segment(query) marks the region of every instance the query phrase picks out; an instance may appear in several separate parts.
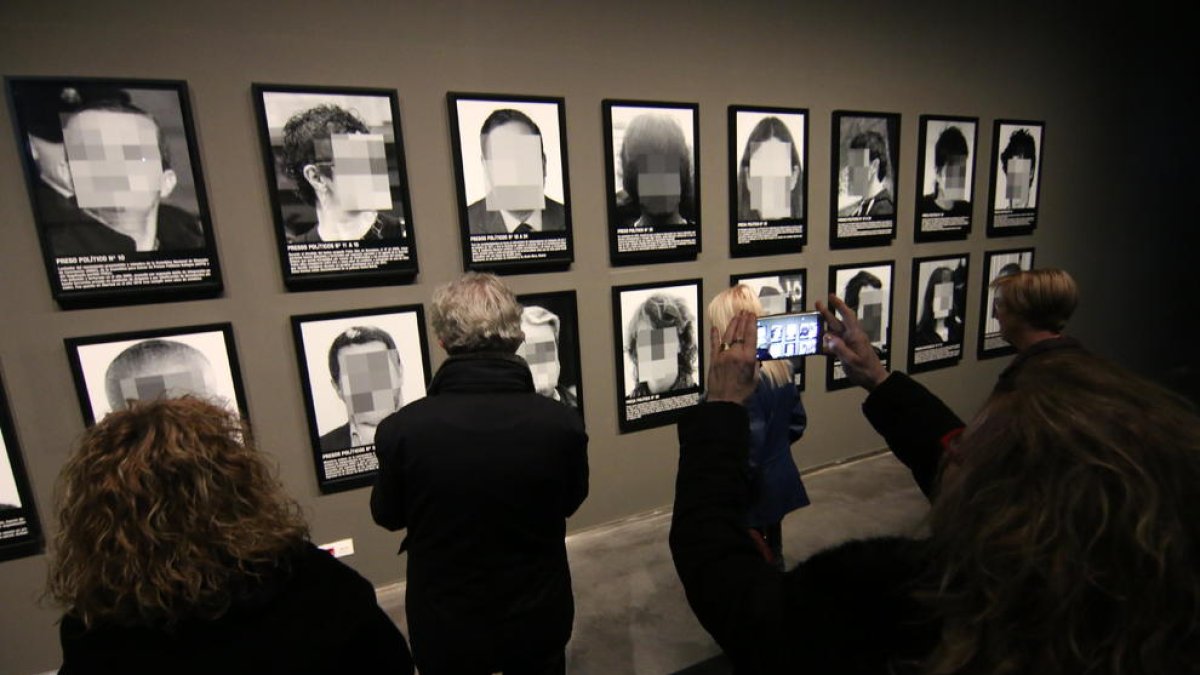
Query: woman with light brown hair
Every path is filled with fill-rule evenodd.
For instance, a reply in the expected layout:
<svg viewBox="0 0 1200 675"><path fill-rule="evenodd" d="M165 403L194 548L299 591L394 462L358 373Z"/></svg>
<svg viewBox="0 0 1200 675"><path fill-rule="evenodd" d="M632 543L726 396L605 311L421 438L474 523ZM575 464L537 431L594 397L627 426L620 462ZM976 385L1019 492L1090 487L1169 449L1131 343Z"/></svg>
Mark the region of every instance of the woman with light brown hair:
<svg viewBox="0 0 1200 675"><path fill-rule="evenodd" d="M755 543L765 547L764 556L779 569L784 569L782 542L782 522L785 515L810 503L790 448L805 432L807 415L795 383L792 364L785 359L763 361L755 391L746 402L750 420L749 478L751 483L751 502L746 514L746 524ZM734 316L743 310L760 317L766 313L754 290L744 284L738 284L718 294L708 305L709 324L722 334Z"/></svg>
<svg viewBox="0 0 1200 675"><path fill-rule="evenodd" d="M60 474L58 520L47 594L65 609L60 631L64 662L61 673L240 673L413 672L405 638L377 605L371 583L309 542L307 527L296 504L287 497L253 444L249 426L235 413L194 397L136 402L129 409L111 413L85 433Z"/></svg>

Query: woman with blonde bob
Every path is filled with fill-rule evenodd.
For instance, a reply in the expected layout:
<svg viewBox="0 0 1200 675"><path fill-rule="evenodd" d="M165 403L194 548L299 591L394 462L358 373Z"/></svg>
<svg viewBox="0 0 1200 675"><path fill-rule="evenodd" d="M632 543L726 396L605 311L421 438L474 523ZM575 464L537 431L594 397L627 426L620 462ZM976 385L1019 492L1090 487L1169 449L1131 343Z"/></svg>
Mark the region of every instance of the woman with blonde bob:
<svg viewBox="0 0 1200 675"><path fill-rule="evenodd" d="M59 629L64 659L61 673L299 673L364 672L413 673L405 639L376 603L371 583L309 542L306 523L253 445L250 428L237 414L194 397L135 402L129 409L111 413L85 433L59 476L58 527L49 574L48 595L66 610Z"/></svg>
<svg viewBox="0 0 1200 675"><path fill-rule="evenodd" d="M807 416L794 380L793 367L787 359L763 361L754 393L746 403L750 419L750 443L749 460L751 487L751 504L746 515L747 525L756 544L765 543L764 556L779 568L783 568L781 525L785 515L810 503L789 446L801 437L806 428ZM708 306L709 325L723 334L734 316L744 311L761 317L765 312L753 289L744 284L739 284L715 296Z"/></svg>

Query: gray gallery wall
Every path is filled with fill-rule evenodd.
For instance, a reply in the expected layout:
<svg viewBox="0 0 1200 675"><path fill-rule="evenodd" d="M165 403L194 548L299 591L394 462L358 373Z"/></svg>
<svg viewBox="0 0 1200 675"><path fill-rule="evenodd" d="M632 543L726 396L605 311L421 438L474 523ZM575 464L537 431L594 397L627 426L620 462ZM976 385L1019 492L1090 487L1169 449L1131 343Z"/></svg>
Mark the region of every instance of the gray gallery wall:
<svg viewBox="0 0 1200 675"><path fill-rule="evenodd" d="M978 362L974 356L984 250L1036 245L1038 265L1068 267L1082 283L1085 301L1073 329L1097 350L1153 375L1187 360L1173 319L1147 307L1145 289L1179 288L1184 279L1176 222L1162 206L1172 184L1176 149L1141 142L1143 129L1183 127L1156 88L1141 75L1158 69L1158 51L1142 49L1136 25L1100 10L1092 19L1035 5L964 11L958 3L644 2L625 0L581 3L473 0L415 3L374 1L49 2L8 0L0 4L0 74L184 79L188 82L226 288L222 298L193 302L65 312L51 302L8 110L0 111L0 317L0 361L39 512L50 521L54 478L83 424L62 343L64 337L212 322L232 321L252 420L264 449L278 461L282 480L307 511L316 541L353 537L357 552L346 560L379 586L401 578L398 539L369 522L366 489L322 497L317 493L289 324L290 315L428 301L433 289L462 271L445 93L451 90L565 97L577 261L567 272L509 277L516 293L576 289L579 297L583 378L591 443L592 494L569 526L576 530L670 504L677 448L672 427L619 436L609 296L611 286L703 276L707 301L735 273L807 267L810 299L824 294L829 264L896 259L894 354L906 354L911 257L968 251L972 261L966 356L960 366L919 377L965 415L980 404L1006 359ZM250 90L251 81L398 89L422 273L413 285L287 294L282 286ZM608 265L600 99L604 97L697 102L700 107L703 254L694 262L613 269ZM803 254L731 260L727 253L726 105L806 106L811 111L809 168L810 242ZM828 247L830 113L835 109L901 112L899 235L891 247L831 252ZM967 242L913 245L917 117L926 112L980 117L975 230ZM985 238L982 204L986 196L992 122L996 118L1041 119L1047 123L1038 230L1034 236L997 241ZM0 673L38 672L57 664L56 611L37 605L47 560L41 555L0 564ZM800 465L811 466L880 449L883 443L860 418L860 391L824 392L823 363L812 360L807 401L811 427L794 451Z"/></svg>

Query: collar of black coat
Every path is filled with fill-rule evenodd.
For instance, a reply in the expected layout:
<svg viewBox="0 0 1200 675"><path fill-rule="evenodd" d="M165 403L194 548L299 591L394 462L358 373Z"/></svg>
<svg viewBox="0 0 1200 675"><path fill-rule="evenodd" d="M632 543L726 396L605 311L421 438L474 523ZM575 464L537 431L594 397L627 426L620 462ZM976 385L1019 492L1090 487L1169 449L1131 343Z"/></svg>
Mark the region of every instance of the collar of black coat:
<svg viewBox="0 0 1200 675"><path fill-rule="evenodd" d="M494 351L450 355L443 363L435 375L428 389L428 394L451 393L495 393L506 392L517 393L534 391L532 375L527 362L516 354Z"/></svg>

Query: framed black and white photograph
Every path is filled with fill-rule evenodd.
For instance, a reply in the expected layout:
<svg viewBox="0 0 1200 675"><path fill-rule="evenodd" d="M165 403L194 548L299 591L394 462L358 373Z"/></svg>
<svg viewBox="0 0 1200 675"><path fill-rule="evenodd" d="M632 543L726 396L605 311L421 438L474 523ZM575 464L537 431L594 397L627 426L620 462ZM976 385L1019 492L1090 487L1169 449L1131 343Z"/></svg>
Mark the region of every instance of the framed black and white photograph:
<svg viewBox="0 0 1200 675"><path fill-rule="evenodd" d="M223 289L186 82L180 81L94 79L88 78L6 78L34 219L54 299L65 309L181 300L217 296Z"/></svg>
<svg viewBox="0 0 1200 675"><path fill-rule="evenodd" d="M998 278L1033 269L1034 248L1017 249L984 252L984 265L985 276L981 297L980 325L977 357L982 360L1014 354L1017 350L1003 337L1000 324L996 317L995 304L995 290L991 284Z"/></svg>
<svg viewBox="0 0 1200 675"><path fill-rule="evenodd" d="M292 321L318 485L322 493L336 492L372 484L378 469L374 443L376 427L387 417L409 403L424 397L431 375L423 310L420 304L343 312L293 316Z"/></svg>
<svg viewBox="0 0 1200 675"><path fill-rule="evenodd" d="M753 289L765 312L769 315L775 314L805 312L806 303L807 276L805 269L793 269L744 275L730 275L730 285L743 284ZM787 357L793 367L795 384L801 392L805 387L805 358L801 356Z"/></svg>
<svg viewBox="0 0 1200 675"><path fill-rule="evenodd" d="M457 93L447 94L461 230L464 269L509 273L564 270L574 261L572 216L568 172L564 98Z"/></svg>
<svg viewBox="0 0 1200 675"><path fill-rule="evenodd" d="M290 291L410 282L417 273L418 267L397 95L391 90L256 84L252 85L284 284Z"/></svg>
<svg viewBox="0 0 1200 675"><path fill-rule="evenodd" d="M910 308L908 372L915 373L957 365L961 360L964 344L969 254L958 254L913 259Z"/></svg>
<svg viewBox="0 0 1200 675"><path fill-rule="evenodd" d="M808 113L806 109L729 106L730 250L731 257L740 257L801 252L807 241L807 183Z"/></svg>
<svg viewBox="0 0 1200 675"><path fill-rule="evenodd" d="M924 115L920 116L918 168L920 172L919 195L915 212L914 236L917 243L966 239L972 227L974 171L977 144L978 118Z"/></svg>
<svg viewBox="0 0 1200 675"><path fill-rule="evenodd" d="M987 233L989 237L1029 235L1037 228L1039 190L1044 156L1043 152L1045 123L1036 121L996 120L994 130Z"/></svg>
<svg viewBox="0 0 1200 675"><path fill-rule="evenodd" d="M517 300L522 305L521 326L526 338L516 352L529 364L537 393L561 402L583 414L583 398L576 294L575 290L518 295Z"/></svg>
<svg viewBox="0 0 1200 675"><path fill-rule="evenodd" d="M43 550L44 544L41 529L9 406L3 383L0 379L0 562L39 553Z"/></svg>
<svg viewBox="0 0 1200 675"><path fill-rule="evenodd" d="M894 301L894 261L882 261L831 266L829 270L829 289L843 299L849 308L856 312L860 324L869 337L885 368L891 368L891 320ZM826 386L827 392L853 386L846 374L840 359L831 356L827 359Z"/></svg>
<svg viewBox="0 0 1200 675"><path fill-rule="evenodd" d="M612 289L617 380L622 388L618 391L619 427L621 433L672 424L686 408L698 404L703 387L701 343L706 337L702 329L701 279L676 281L616 287Z"/></svg>
<svg viewBox="0 0 1200 675"><path fill-rule="evenodd" d="M700 251L699 122L698 104L610 100L602 101L605 147L610 262L614 265L625 265L694 260Z"/></svg>
<svg viewBox="0 0 1200 675"><path fill-rule="evenodd" d="M247 410L231 324L221 323L84 337L67 338L65 342L85 423L90 426L112 411L125 409L131 401L196 396L245 415Z"/></svg>
<svg viewBox="0 0 1200 675"><path fill-rule="evenodd" d="M830 248L845 248L887 245L895 238L898 197L898 167L901 115L892 113L834 111L832 118L832 147Z"/></svg>

